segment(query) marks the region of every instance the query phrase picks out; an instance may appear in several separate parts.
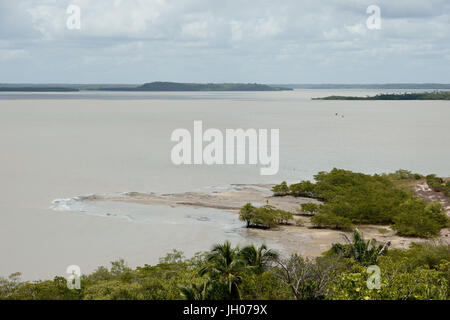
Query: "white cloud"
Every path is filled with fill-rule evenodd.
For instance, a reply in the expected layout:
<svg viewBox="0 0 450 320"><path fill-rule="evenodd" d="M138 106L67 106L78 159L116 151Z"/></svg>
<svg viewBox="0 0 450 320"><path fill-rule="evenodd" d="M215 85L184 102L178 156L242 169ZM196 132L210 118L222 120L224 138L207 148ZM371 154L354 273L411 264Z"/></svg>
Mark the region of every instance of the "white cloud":
<svg viewBox="0 0 450 320"><path fill-rule="evenodd" d="M244 32L243 28L244 24L242 22L233 20L231 22L230 20L231 36L231 40L236 41L242 40Z"/></svg>
<svg viewBox="0 0 450 320"><path fill-rule="evenodd" d="M18 49L0 49L0 60L1 62L5 62L13 59L17 59L24 58L28 56L28 52L26 50Z"/></svg>
<svg viewBox="0 0 450 320"><path fill-rule="evenodd" d="M325 39L330 40L339 38L341 35L341 34L337 28L331 28L333 29L323 31L323 35Z"/></svg>
<svg viewBox="0 0 450 320"><path fill-rule="evenodd" d="M361 35L365 35L368 31L366 26L362 24L354 24L356 25L345 26L345 28L349 33L354 34Z"/></svg>
<svg viewBox="0 0 450 320"><path fill-rule="evenodd" d="M341 77L341 82L357 81L362 74L374 75L373 81L382 81L382 75L397 70L404 81L410 82L420 78L420 71L409 66L427 65L428 76L434 73L435 78L422 81L450 81L448 59L450 47L450 2L443 0L395 2L391 0L378 0L376 4L381 7L382 30L368 30L365 25L367 17L366 8L373 2L368 0L302 0L286 0L279 2L264 0L230 0L226 1L196 0L28 0L0 1L0 14L1 82L7 82L10 78L23 76L23 81L32 81L27 77L36 75L37 80L56 82L60 79L67 80L65 70L67 61L80 67L71 69L71 79L89 79L93 81L132 82L156 80L170 77L174 80L211 81L308 82L320 77L325 82ZM81 9L81 30L67 30L66 25L68 3L79 5ZM352 65L364 56L371 56L371 63L361 63L361 70L340 72L347 65ZM54 73L39 74L28 72L33 66L29 61L43 68L52 69ZM6 60L19 62L10 65Z"/></svg>

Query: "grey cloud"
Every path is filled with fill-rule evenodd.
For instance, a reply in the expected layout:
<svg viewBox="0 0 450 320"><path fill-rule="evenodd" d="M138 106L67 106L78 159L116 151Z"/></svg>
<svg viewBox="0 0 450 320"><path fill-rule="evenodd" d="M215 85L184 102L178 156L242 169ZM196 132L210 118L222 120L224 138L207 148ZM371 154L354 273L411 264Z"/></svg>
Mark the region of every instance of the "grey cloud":
<svg viewBox="0 0 450 320"><path fill-rule="evenodd" d="M222 1L200 0L74 0L70 1L50 0L26 0L12 1L0 0L0 82L140 82L157 80L202 81L312 82L385 82L392 78L404 82L450 82L449 46L449 3L443 0L377 1L355 0L297 1L236 0ZM82 11L82 29L75 31L66 29L66 8L69 3L79 4ZM365 24L367 17L365 10L371 4L380 5L382 14L382 29L378 31L367 30ZM428 68L418 72L417 66Z"/></svg>

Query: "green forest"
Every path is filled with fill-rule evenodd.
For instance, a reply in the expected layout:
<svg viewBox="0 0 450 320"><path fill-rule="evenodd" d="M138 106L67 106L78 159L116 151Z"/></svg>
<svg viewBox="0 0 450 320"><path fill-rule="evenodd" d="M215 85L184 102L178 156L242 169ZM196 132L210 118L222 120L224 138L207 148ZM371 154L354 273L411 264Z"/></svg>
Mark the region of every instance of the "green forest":
<svg viewBox="0 0 450 320"><path fill-rule="evenodd" d="M311 221L317 227L344 230L353 230L355 225L363 224L389 225L396 231L398 235L415 237L432 238L439 235L441 229L449 226L449 220L441 203L434 201L429 203L415 195L405 182L416 181L426 177L405 170L399 170L393 174L371 175L334 168L329 172L320 172L314 176L315 182L305 181L289 185L284 182L272 188L273 194L277 196L288 196L312 198L320 200L323 204L303 204L301 211L311 215ZM426 178L434 188L448 193L449 182L430 174Z"/></svg>
<svg viewBox="0 0 450 320"><path fill-rule="evenodd" d="M334 244L331 249L318 258L313 259L294 254L286 258L263 245L259 246L234 247L228 242L215 245L210 251L196 254L193 258L186 259L181 252L174 251L161 258L157 265L146 265L132 269L122 260L111 262L109 268L101 266L91 274L81 276L81 289L68 289L66 278L57 276L52 280L28 282L20 280L19 272L0 279L0 299L17 300L28 299L41 300L192 300L262 300L266 299L299 300L398 300L449 299L450 261L450 249L448 245L440 244L414 244L407 250L389 249L389 244L377 244L370 240L365 240L359 231L355 230L352 238L343 243ZM374 277L373 269L375 264L380 271L379 278Z"/></svg>
<svg viewBox="0 0 450 320"><path fill-rule="evenodd" d="M410 93L404 93L394 94L396 93L388 94L378 94L374 96L359 97L357 96L336 96L336 95L319 98L313 98L313 100L450 100L450 91L434 91L432 92Z"/></svg>
<svg viewBox="0 0 450 320"><path fill-rule="evenodd" d="M91 91L113 91L126 92L130 91L137 92L145 91L152 92L162 92L205 91L289 91L294 89L282 86L273 86L264 84L252 83L190 83L162 82L158 81L140 85L118 84L119 85L103 84L94 85L90 84L70 85L25 85L0 84L0 92L68 92Z"/></svg>

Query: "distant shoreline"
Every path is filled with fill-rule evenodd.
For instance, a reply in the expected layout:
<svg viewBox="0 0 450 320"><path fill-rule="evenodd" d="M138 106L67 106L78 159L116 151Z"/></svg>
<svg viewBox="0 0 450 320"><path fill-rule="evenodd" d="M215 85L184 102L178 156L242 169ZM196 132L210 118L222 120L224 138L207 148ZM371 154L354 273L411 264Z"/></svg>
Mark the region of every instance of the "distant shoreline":
<svg viewBox="0 0 450 320"><path fill-rule="evenodd" d="M337 95L316 98L312 98L312 100L450 100L450 91L436 91L432 92L413 93L393 94L380 94L373 96L360 97L356 96L335 96Z"/></svg>
<svg viewBox="0 0 450 320"><path fill-rule="evenodd" d="M76 88L58 87L0 87L0 92L79 92L80 90Z"/></svg>
<svg viewBox="0 0 450 320"><path fill-rule="evenodd" d="M263 84L251 83L207 83L209 84L191 83L161 82L153 82L135 86L127 85L63 85L59 86L51 85L0 85L0 92L68 92L91 91L135 92L182 92L227 91L289 91L293 88L271 86Z"/></svg>
<svg viewBox="0 0 450 320"><path fill-rule="evenodd" d="M384 89L395 90L399 89L410 90L443 90L450 89L450 84L438 83L391 83L369 84L327 84L270 84L274 86L289 87L295 89L377 89L375 90Z"/></svg>
<svg viewBox="0 0 450 320"><path fill-rule="evenodd" d="M313 89L320 90L351 89L398 90L450 90L450 84L436 83L396 83L374 84L268 84L246 83L188 83L166 82L152 82L141 85L139 84L125 84L121 83L113 84L88 84L62 83L58 84L52 83L43 84L21 83L0 83L0 92L69 92L92 91L107 91L130 92L166 92L199 91L288 91L296 89Z"/></svg>

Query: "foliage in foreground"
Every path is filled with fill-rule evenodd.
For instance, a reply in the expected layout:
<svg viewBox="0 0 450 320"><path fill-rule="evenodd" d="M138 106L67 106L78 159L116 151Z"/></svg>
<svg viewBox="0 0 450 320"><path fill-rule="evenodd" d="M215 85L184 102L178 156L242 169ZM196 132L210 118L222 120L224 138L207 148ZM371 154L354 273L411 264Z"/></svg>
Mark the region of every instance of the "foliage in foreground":
<svg viewBox="0 0 450 320"><path fill-rule="evenodd" d="M242 248L234 247L228 242L215 245L210 252L196 254L192 259L187 259L178 251L169 254L154 266L147 265L131 270L122 259L112 263L110 268L100 267L93 273L81 277L81 290L68 290L65 278L57 277L52 280L32 282L24 282L20 280L20 274L13 274L8 279L0 278L0 299L82 299L86 300L101 299L110 300L177 299L200 300L267 299L449 299L450 263L450 246L442 244L414 244L407 250L387 250L387 246L383 246L364 240L360 233L356 232L346 245L336 245L321 257L310 259L295 254L288 257L282 257L265 246L249 246ZM372 277L370 263L375 263L381 272L378 287L369 290L368 283Z"/></svg>
<svg viewBox="0 0 450 320"><path fill-rule="evenodd" d="M351 241L344 233L344 237L347 243L345 244L337 243L333 245L328 254L335 254L345 258L350 258L355 260L359 264L363 266L375 265L380 257L386 252L388 247L390 246L390 242L380 245L376 244L374 239L372 239L365 241L361 232L357 228L353 234L353 238Z"/></svg>
<svg viewBox="0 0 450 320"><path fill-rule="evenodd" d="M355 224L369 224L392 225L399 235L423 237L429 238L438 235L441 229L448 225L448 219L442 206L437 202L433 202L427 205L424 201L417 197L410 191L400 186L397 182L398 180L421 179L422 175L414 174L406 170L398 170L395 174L385 175L368 175L335 168L329 172L320 172L314 176L316 182L304 181L289 186L284 182L273 187L274 196L282 196L289 195L297 197L306 197L313 198L323 201L324 205L302 205L302 211L313 215L311 221L315 226L325 228L332 228L344 230L352 230Z"/></svg>

